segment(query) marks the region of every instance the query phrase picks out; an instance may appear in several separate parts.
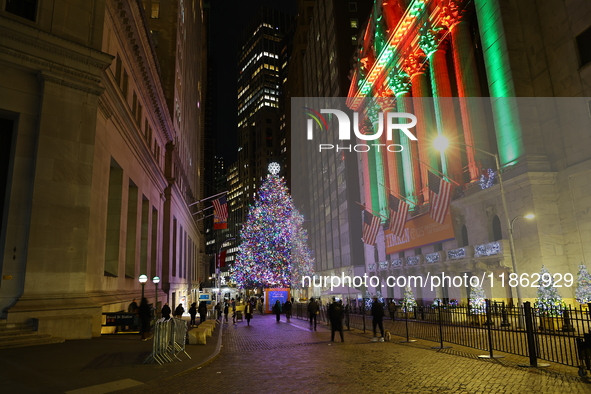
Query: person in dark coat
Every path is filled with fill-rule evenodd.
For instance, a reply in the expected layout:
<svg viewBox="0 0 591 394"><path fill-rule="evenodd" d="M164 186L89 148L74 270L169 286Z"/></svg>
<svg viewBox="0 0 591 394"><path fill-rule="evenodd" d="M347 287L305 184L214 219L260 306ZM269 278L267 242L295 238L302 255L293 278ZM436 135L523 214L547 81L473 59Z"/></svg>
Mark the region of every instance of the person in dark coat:
<svg viewBox="0 0 591 394"><path fill-rule="evenodd" d="M180 304L176 307L174 314L176 318L181 318L185 311L183 305L182 307L182 303L178 303Z"/></svg>
<svg viewBox="0 0 591 394"><path fill-rule="evenodd" d="M340 334L341 342L344 342L343 325L344 310L342 304L337 301L335 297L333 297L333 302L329 305L328 310L328 314L331 326L331 341L335 342L334 341L335 333L337 330Z"/></svg>
<svg viewBox="0 0 591 394"><path fill-rule="evenodd" d="M272 308L272 312L276 315L276 321L279 322L280 322L280 318L282 310L281 305L281 303L278 299L275 304L274 304Z"/></svg>
<svg viewBox="0 0 591 394"><path fill-rule="evenodd" d="M317 323L317 316L319 313L319 308L318 304L313 297L312 297L307 307L310 323L310 330L314 329L314 331L316 331Z"/></svg>
<svg viewBox="0 0 591 394"><path fill-rule="evenodd" d="M292 313L293 299L292 297L292 300L287 300L284 305L283 307L286 317L286 319L289 323Z"/></svg>
<svg viewBox="0 0 591 394"><path fill-rule="evenodd" d="M371 308L372 321L373 329L373 337L372 341L378 341L377 333L376 332L376 328L379 327L381 335L379 339L380 342L384 342L384 331L383 324L384 310L384 306L379 300L377 296L373 296L373 302Z"/></svg>
<svg viewBox="0 0 591 394"><path fill-rule="evenodd" d="M142 341L147 341L150 331L151 309L147 299L143 298L141 301L139 308L140 329L141 337Z"/></svg>
<svg viewBox="0 0 591 394"><path fill-rule="evenodd" d="M171 313L171 309L167 302L165 303L161 310L162 316L165 320L169 320L170 318Z"/></svg>
<svg viewBox="0 0 591 394"><path fill-rule="evenodd" d="M196 320L195 322L197 311L196 303L194 302L193 301L189 310L190 317L190 326L195 326L196 324Z"/></svg>
<svg viewBox="0 0 591 394"><path fill-rule="evenodd" d="M216 312L216 318L220 323L222 320L222 310L221 303L217 302L214 308Z"/></svg>
<svg viewBox="0 0 591 394"><path fill-rule="evenodd" d="M388 305L388 308L391 320L394 321L395 317L395 313L397 308L396 302L395 304L394 300L391 300Z"/></svg>
<svg viewBox="0 0 591 394"><path fill-rule="evenodd" d="M223 312L224 312L225 323L228 323L229 306L228 302L227 301L224 306Z"/></svg>
<svg viewBox="0 0 591 394"><path fill-rule="evenodd" d="M201 301L199 304L198 311L200 315L200 323L202 323L206 320L207 312L207 306L206 301Z"/></svg>
<svg viewBox="0 0 591 394"><path fill-rule="evenodd" d="M244 312L248 327L250 324L250 320L251 320L254 308L252 304L252 301L247 301L244 308Z"/></svg>

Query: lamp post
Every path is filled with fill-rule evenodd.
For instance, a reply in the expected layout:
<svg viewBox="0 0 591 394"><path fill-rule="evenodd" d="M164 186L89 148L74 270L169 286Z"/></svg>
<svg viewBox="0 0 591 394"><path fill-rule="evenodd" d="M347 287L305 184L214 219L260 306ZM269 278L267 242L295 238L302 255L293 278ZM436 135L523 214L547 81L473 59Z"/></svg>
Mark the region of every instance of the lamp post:
<svg viewBox="0 0 591 394"><path fill-rule="evenodd" d="M142 291L140 304L144 297L144 291L145 283L146 283L148 279L147 275L143 274L139 276L139 281L142 286Z"/></svg>
<svg viewBox="0 0 591 394"><path fill-rule="evenodd" d="M444 151L450 144L466 146L484 154L494 157L497 174L499 181L500 190L504 215L509 233L510 254L511 254L512 271L517 275L517 269L515 259L515 250L513 236L513 222L518 218L522 217L533 218L533 214L522 216L517 216L510 221L506 199L504 186L501 172L501 168L498 155L472 146L464 143L456 142L449 142L446 137L440 135L434 139L434 147L440 151ZM522 305L522 300L520 286L515 286L518 300L518 305Z"/></svg>
<svg viewBox="0 0 591 394"><path fill-rule="evenodd" d="M219 261L216 261L216 286L218 289L218 293L216 299L218 303L221 301L221 285L220 276L221 256L221 252L226 242L237 239L235 237L231 237L233 238L226 239L221 243L216 260L220 259Z"/></svg>
<svg viewBox="0 0 591 394"><path fill-rule="evenodd" d="M156 290L155 295L155 312L157 318L158 316L158 285L160 281L160 279L158 276L154 276L152 280L155 285Z"/></svg>

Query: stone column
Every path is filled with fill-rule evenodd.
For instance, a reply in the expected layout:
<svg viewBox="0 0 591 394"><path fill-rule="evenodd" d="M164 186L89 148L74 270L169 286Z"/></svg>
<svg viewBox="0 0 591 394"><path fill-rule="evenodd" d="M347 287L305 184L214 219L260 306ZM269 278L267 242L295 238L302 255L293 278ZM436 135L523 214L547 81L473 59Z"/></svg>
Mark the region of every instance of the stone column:
<svg viewBox="0 0 591 394"><path fill-rule="evenodd" d="M398 153L402 159L402 178L404 182L404 196L409 200L417 202L417 196L421 189L421 174L419 168L419 157L418 144L412 141L403 133L398 131L400 143L404 148L403 152ZM412 112L412 99L410 95L411 87L410 76L403 71L392 75L390 79L391 83L391 88L396 97L397 107L398 112Z"/></svg>
<svg viewBox="0 0 591 394"><path fill-rule="evenodd" d="M417 53L413 53L407 57L407 61L403 65L404 70L409 76L413 101L414 113L417 117L416 134L418 141L417 145L421 186L417 190L422 196L422 202L429 202L428 183L427 185L429 167L438 168L438 162L437 157L432 153L433 149L429 144L437 134L435 129L434 112L431 95L427 73L427 65L425 57L421 54ZM420 203L421 197L418 198Z"/></svg>
<svg viewBox="0 0 591 394"><path fill-rule="evenodd" d="M371 147L367 154L369 171L370 189L372 208L375 214L387 215L387 204L386 191L383 185L387 184L384 174L384 169L382 155L372 141L365 141L365 143ZM367 125L369 129L367 134L375 134L378 128L385 126L379 124L379 113L381 109L377 103L369 102L367 110L367 116L372 125ZM379 139L375 142L379 143Z"/></svg>
<svg viewBox="0 0 591 394"><path fill-rule="evenodd" d="M470 146L466 148L470 178L471 182L480 178L480 172L475 157L480 155L471 146L490 152L487 134L485 113L482 101L482 94L480 86L469 26L465 19L464 0L449 0L448 4L442 8L442 24L449 29L451 38L451 47L454 60L454 65L461 111L465 143ZM480 160L490 165L490 157L485 155ZM474 97L474 99L467 99L467 97Z"/></svg>
<svg viewBox="0 0 591 394"><path fill-rule="evenodd" d="M424 26L421 30L421 36L419 40L419 45L429 60L431 84L434 101L436 118L438 129L438 133L447 137L451 143L456 142L463 142L459 136L453 102L451 85L448 70L446 55L448 41L442 39L443 29ZM460 183L462 182L462 149L452 146L441 154L441 164L442 172L454 180Z"/></svg>

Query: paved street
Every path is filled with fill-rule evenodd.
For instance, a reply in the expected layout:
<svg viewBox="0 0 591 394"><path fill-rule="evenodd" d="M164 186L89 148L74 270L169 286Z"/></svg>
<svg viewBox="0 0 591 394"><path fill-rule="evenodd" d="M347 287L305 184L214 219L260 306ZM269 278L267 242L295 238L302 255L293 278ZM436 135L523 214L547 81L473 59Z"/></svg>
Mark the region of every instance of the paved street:
<svg viewBox="0 0 591 394"><path fill-rule="evenodd" d="M476 358L481 351L456 347L439 351L430 349L436 343L423 341L411 344L400 344L401 337L393 337L393 342L379 343L370 342L370 335L357 331L346 333L346 343L330 342L330 331L319 324L317 333L309 331L306 321L293 319L289 325L283 315L280 323L275 322L275 317L256 315L248 328L245 322L224 325L223 347L219 356L209 364L178 376L123 391L119 393L184 393L188 392L211 393L435 393L443 392L464 393L591 393L591 384L582 382L574 368L531 369L518 367L516 357L511 357L495 360L484 360Z"/></svg>

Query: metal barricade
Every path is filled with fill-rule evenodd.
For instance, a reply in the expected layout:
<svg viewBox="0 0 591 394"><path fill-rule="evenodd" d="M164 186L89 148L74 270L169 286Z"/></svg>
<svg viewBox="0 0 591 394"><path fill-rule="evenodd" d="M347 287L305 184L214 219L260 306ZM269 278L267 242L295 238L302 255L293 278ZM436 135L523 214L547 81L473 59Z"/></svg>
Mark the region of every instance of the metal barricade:
<svg viewBox="0 0 591 394"><path fill-rule="evenodd" d="M178 361L182 361L177 355L182 352L190 359L192 358L187 354L185 350L187 330L187 322L181 319L173 318L166 320L162 318L156 321L154 325L154 337L152 354L146 359L144 363L150 363L155 361L161 365L167 362L173 362L175 357Z"/></svg>

